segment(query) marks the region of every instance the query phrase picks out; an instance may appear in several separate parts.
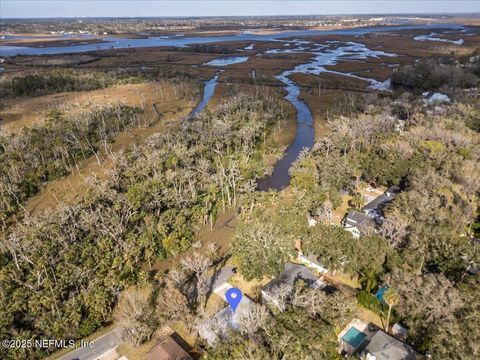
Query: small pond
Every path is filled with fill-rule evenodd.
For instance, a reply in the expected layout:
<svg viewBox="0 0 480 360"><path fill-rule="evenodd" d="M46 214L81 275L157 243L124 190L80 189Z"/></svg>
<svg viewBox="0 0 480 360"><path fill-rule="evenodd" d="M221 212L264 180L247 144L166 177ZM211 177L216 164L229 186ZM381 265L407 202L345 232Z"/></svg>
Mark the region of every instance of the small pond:
<svg viewBox="0 0 480 360"><path fill-rule="evenodd" d="M228 66L228 65L240 63L245 62L248 60L248 56L241 56L237 57L223 57L214 59L202 65L219 66Z"/></svg>

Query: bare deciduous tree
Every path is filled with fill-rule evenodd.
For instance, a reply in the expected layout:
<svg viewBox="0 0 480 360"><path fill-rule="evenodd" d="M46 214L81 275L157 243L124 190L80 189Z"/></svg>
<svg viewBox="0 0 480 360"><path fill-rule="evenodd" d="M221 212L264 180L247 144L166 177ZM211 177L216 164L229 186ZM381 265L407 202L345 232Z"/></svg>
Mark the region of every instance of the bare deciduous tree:
<svg viewBox="0 0 480 360"><path fill-rule="evenodd" d="M281 313L286 310L293 288L290 284L282 283L269 290L268 302L278 308Z"/></svg>
<svg viewBox="0 0 480 360"><path fill-rule="evenodd" d="M386 239L391 246L396 249L402 247L408 235L408 221L403 217L399 213L391 215L384 220L380 229L380 233L382 237Z"/></svg>
<svg viewBox="0 0 480 360"><path fill-rule="evenodd" d="M139 288L132 287L124 291L121 296L113 316L115 322L120 330L122 341L127 342L133 345L137 346L148 340L154 331L154 327L152 322L153 316L153 310L150 304L151 290L149 287Z"/></svg>
<svg viewBox="0 0 480 360"><path fill-rule="evenodd" d="M245 307L240 310L237 315L237 319L240 325L240 330L243 334L251 336L259 329L264 329L269 317L269 313L265 306L256 304L252 304L251 306Z"/></svg>

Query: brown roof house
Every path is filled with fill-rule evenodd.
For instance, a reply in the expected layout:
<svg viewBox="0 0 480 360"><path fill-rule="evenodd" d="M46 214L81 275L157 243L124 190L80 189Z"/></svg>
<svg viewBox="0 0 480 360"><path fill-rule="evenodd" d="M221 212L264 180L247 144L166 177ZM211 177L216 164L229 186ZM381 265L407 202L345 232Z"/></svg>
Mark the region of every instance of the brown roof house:
<svg viewBox="0 0 480 360"><path fill-rule="evenodd" d="M185 349L188 349L188 346L183 339L175 333L164 338L151 349L146 355L146 360L194 360Z"/></svg>

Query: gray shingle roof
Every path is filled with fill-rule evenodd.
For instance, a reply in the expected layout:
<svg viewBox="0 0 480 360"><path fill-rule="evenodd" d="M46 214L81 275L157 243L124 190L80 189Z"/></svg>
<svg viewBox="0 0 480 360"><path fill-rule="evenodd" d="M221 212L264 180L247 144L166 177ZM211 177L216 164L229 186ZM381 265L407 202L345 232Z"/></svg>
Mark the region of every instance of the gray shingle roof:
<svg viewBox="0 0 480 360"><path fill-rule="evenodd" d="M375 223L372 218L364 214L354 210L353 210L348 213L348 214L345 220L345 227L356 227L358 228L364 226L375 226Z"/></svg>
<svg viewBox="0 0 480 360"><path fill-rule="evenodd" d="M387 191L373 200L363 207L364 212L365 211L372 210L381 210L381 209L386 202L392 201L399 189L397 186L391 186Z"/></svg>
<svg viewBox="0 0 480 360"><path fill-rule="evenodd" d="M285 263L285 270L278 276L263 287L262 290L267 292L283 283L294 285L296 280L302 280L306 282L310 286L314 287L317 282L318 285L318 277L309 269L305 266L291 263Z"/></svg>
<svg viewBox="0 0 480 360"><path fill-rule="evenodd" d="M378 331L369 342L364 351L364 355L368 353L374 356L376 360L415 360L417 356L414 350L408 345L396 339L383 331Z"/></svg>

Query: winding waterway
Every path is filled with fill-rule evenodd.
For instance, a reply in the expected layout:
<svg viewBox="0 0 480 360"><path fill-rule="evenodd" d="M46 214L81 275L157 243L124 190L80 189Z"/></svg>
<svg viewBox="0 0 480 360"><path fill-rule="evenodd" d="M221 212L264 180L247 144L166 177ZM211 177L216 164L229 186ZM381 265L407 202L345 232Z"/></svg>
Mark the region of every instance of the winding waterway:
<svg viewBox="0 0 480 360"><path fill-rule="evenodd" d="M258 189L264 191L271 189L280 190L289 185L291 177L289 171L293 163L304 149L308 150L314 145L314 136L313 118L310 110L306 103L299 98L300 88L289 76L295 73L299 73L319 75L323 73L330 73L362 80L369 82L371 89L386 90L389 86L389 81L381 82L374 79L361 77L353 74L338 72L326 69L326 65L336 65L340 60L359 61L369 58L394 57L398 55L382 51L372 50L363 44L352 42L330 42L328 43L339 47L333 48L327 45L301 41L295 41L296 48L280 48L269 52L282 53L304 52L306 44L312 49L308 51L316 55L311 62L298 65L291 70L287 70L276 76L285 86L287 94L284 98L295 107L297 124L294 142L288 147L283 158L276 163L272 174L262 179L258 184Z"/></svg>
<svg viewBox="0 0 480 360"><path fill-rule="evenodd" d="M202 100L199 103L192 111L189 116L190 119L195 117L203 111L210 100L214 94L220 72L218 72L209 80L205 81L204 85L203 96Z"/></svg>
<svg viewBox="0 0 480 360"><path fill-rule="evenodd" d="M291 103L296 109L296 132L294 141L287 149L284 155L275 165L272 174L260 180L258 184L258 189L264 191L271 189L280 190L289 185L291 177L289 171L292 165L298 158L303 149L309 150L313 145L315 137L313 116L307 104L299 98L301 91L300 87L292 80L291 75L297 73L317 75L327 73L354 78L368 82L370 88L377 90L387 90L390 86L389 81L382 82L350 73L338 72L325 67L335 65L340 61L362 61L368 58L391 57L397 56L396 54L370 49L365 45L357 42L349 42L327 41L321 44L302 39L294 39L298 37L331 34L340 34L356 36L373 32L399 30L430 29L441 28L461 29L461 26L455 25L435 24L437 25L380 27L324 31L303 30L266 35L247 33L230 36L204 37L165 36L142 39L103 38L104 43L40 48L0 46L0 56L52 54L90 51L117 48L162 46L183 47L194 44L239 41L269 41L279 44L278 48L270 49L264 53L309 53L315 55L310 62L298 65L275 76L278 80L284 84L284 88L287 92L285 99ZM203 95L202 99L189 115L190 119L202 112L214 94L218 78L221 71L220 68L213 77L205 82ZM248 61L249 56L239 56L235 57L223 57L212 60L202 65L223 68L232 64ZM431 40L430 36L416 37L416 40ZM253 44L240 50L253 50ZM252 79L256 80L256 71L252 69Z"/></svg>
<svg viewBox="0 0 480 360"><path fill-rule="evenodd" d="M433 32L428 35L419 35L414 37L414 40L419 41L429 41L442 42L451 43L457 45L461 45L464 43L464 39L452 40L444 38L440 38L436 36L439 34Z"/></svg>
<svg viewBox="0 0 480 360"><path fill-rule="evenodd" d="M299 99L300 91L299 87L283 73L276 77L286 85L287 94L284 98L291 103L296 108L296 133L294 141L287 149L283 157L276 163L272 174L261 179L258 183L257 188L262 191L267 191L271 189L276 190L281 190L290 184L290 176L289 171L293 163L298 157L300 153L303 149L310 149L314 143L314 136L313 117L309 108L304 101Z"/></svg>

